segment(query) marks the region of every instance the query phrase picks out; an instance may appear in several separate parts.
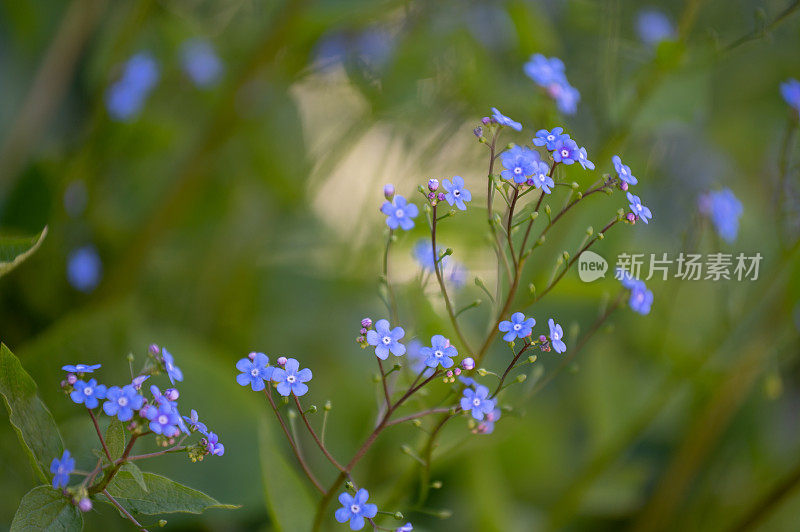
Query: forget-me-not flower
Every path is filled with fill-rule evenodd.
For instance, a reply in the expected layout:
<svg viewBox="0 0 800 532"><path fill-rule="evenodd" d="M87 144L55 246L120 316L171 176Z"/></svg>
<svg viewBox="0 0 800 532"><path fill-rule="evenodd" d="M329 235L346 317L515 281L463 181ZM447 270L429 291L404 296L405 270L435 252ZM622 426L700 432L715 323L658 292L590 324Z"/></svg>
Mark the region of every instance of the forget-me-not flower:
<svg viewBox="0 0 800 532"><path fill-rule="evenodd" d="M206 449L209 454L213 455L220 456L224 455L224 445L220 442L217 434L213 432L209 432L206 439Z"/></svg>
<svg viewBox="0 0 800 532"><path fill-rule="evenodd" d="M612 156L612 161L616 171L620 179L630 185L635 185L638 183L638 179L632 174L630 167L622 163L621 158L617 155Z"/></svg>
<svg viewBox="0 0 800 532"><path fill-rule="evenodd" d="M646 223L652 218L652 214L649 208L643 205L639 197L628 192L627 197L630 204L630 208L633 213L643 221Z"/></svg>
<svg viewBox="0 0 800 532"><path fill-rule="evenodd" d="M74 470L75 466L75 462L68 450L64 450L61 459L54 458L51 463L50 470L53 473L52 486L55 490L60 487L66 487L69 482L69 476Z"/></svg>
<svg viewBox="0 0 800 532"><path fill-rule="evenodd" d="M419 212L417 206L412 203L408 203L404 196L396 195L393 200L384 202L381 208L381 212L387 216L386 223L393 231L399 227L405 230L411 230L414 226L413 218L417 216Z"/></svg>
<svg viewBox="0 0 800 532"><path fill-rule="evenodd" d="M183 415L183 419L188 423L192 430L195 430L199 432L204 435L207 435L208 431L207 427L203 422L199 421L199 417L196 410L192 409L189 417Z"/></svg>
<svg viewBox="0 0 800 532"><path fill-rule="evenodd" d="M662 11L656 9L648 8L640 11L637 16L636 23L636 31L641 41L648 45L655 45L665 40L671 40L676 35L671 21Z"/></svg>
<svg viewBox="0 0 800 532"><path fill-rule="evenodd" d="M405 335L404 329L398 326L391 330L389 321L385 319L380 319L375 324L375 329L367 331L366 340L369 345L375 346L375 355L382 360L386 360L390 352L396 356L402 356L406 351L405 346L398 341Z"/></svg>
<svg viewBox="0 0 800 532"><path fill-rule="evenodd" d="M517 131L521 131L522 125L519 123L504 115L496 108L492 107L491 109L492 113L492 118L500 125L509 127Z"/></svg>
<svg viewBox="0 0 800 532"><path fill-rule="evenodd" d="M563 335L563 330L561 325L555 323L551 317L548 321L548 325L550 330L550 334L551 344L554 350L558 353L562 353L566 351L566 344L562 341Z"/></svg>
<svg viewBox="0 0 800 532"><path fill-rule="evenodd" d="M143 416L150 421L149 426L150 430L155 433L170 437L177 435L180 431L179 426L182 420L181 416L170 402L164 402L157 405L149 405L143 409Z"/></svg>
<svg viewBox="0 0 800 532"><path fill-rule="evenodd" d="M636 312L643 315L649 314L653 300L653 293L645 286L644 282L637 280L637 282L632 286L629 301L629 307Z"/></svg>
<svg viewBox="0 0 800 532"><path fill-rule="evenodd" d="M105 385L98 384L96 379L91 379L87 382L79 380L74 384L70 397L74 403L79 404L83 403L87 408L92 409L96 408L100 400L105 398L107 389Z"/></svg>
<svg viewBox="0 0 800 532"><path fill-rule="evenodd" d="M570 135L563 133L563 127L556 127L551 130L542 129L536 132L536 136L532 140L533 144L540 147L544 147L549 151L555 150L556 142L563 139L568 139Z"/></svg>
<svg viewBox="0 0 800 532"><path fill-rule="evenodd" d="M68 365L62 366L62 370L73 373L91 373L100 368L102 364L95 364L91 365L83 364L76 364L74 365Z"/></svg>
<svg viewBox="0 0 800 532"><path fill-rule="evenodd" d="M531 56L530 60L524 65L524 70L525 74L540 86L545 87L555 83L561 84L566 80L564 63L558 57L548 58L538 53Z"/></svg>
<svg viewBox="0 0 800 532"><path fill-rule="evenodd" d="M342 504L342 508L337 509L335 513L335 518L340 524L349 521L351 530L361 530L365 525L365 519L369 519L374 518L377 514L377 506L374 504L367 503L369 496L367 490L362 488L358 490L354 496L346 492L341 493L338 498L339 502Z"/></svg>
<svg viewBox="0 0 800 532"><path fill-rule="evenodd" d="M121 421L129 421L133 416L134 411L141 409L145 401L144 397L139 394L133 385L129 384L121 388L117 386L113 386L108 389L106 395L107 400L103 405L103 409L106 414L110 416L115 416Z"/></svg>
<svg viewBox="0 0 800 532"><path fill-rule="evenodd" d="M500 419L501 415L501 411L499 408L495 408L495 409L488 413L485 418L476 428L476 432L479 434L491 434L494 429L495 422Z"/></svg>
<svg viewBox="0 0 800 532"><path fill-rule="evenodd" d="M166 372L173 385L177 381L183 381L183 375L181 370L174 363L174 357L165 348L161 348L161 358Z"/></svg>
<svg viewBox="0 0 800 532"><path fill-rule="evenodd" d="M588 159L587 151L584 146L579 149L577 161L584 169L595 170L595 164Z"/></svg>
<svg viewBox="0 0 800 532"><path fill-rule="evenodd" d="M569 139L561 139L556 142L555 149L552 153L554 161L567 165L571 165L578 159L580 151L577 144L574 140L567 138Z"/></svg>
<svg viewBox="0 0 800 532"><path fill-rule="evenodd" d="M533 174L537 167L537 163L540 162L539 154L530 148L519 146L515 146L501 155L501 162L505 169L501 173L501 178L520 184L525 182L529 176Z"/></svg>
<svg viewBox="0 0 800 532"><path fill-rule="evenodd" d="M72 287L82 292L87 293L91 292L100 282L102 275L102 263L99 255L95 247L91 245L87 245L71 251L67 259L67 279Z"/></svg>
<svg viewBox="0 0 800 532"><path fill-rule="evenodd" d="M536 322L534 318L526 318L522 312L516 312L511 315L511 320L501 321L499 325L499 331L506 333L503 337L503 340L507 342L511 342L518 338L524 338L531 335Z"/></svg>
<svg viewBox="0 0 800 532"><path fill-rule="evenodd" d="M276 389L280 395L285 397L294 394L297 398L305 395L308 391L308 387L305 383L312 379L312 372L309 368L299 369L299 362L293 358L289 358L286 362L283 368L279 367L274 368L272 375L272 380L277 383Z"/></svg>
<svg viewBox="0 0 800 532"><path fill-rule="evenodd" d="M463 178L460 176L454 176L452 182L447 179L442 180L442 186L447 193L445 195L445 199L451 206L455 205L460 210L466 210L465 202L471 201L471 192L465 188L465 184Z"/></svg>
<svg viewBox="0 0 800 532"><path fill-rule="evenodd" d="M183 70L197 87L208 87L214 85L219 79L223 71L222 63L213 47L211 43L202 39L189 39L181 46L181 61Z"/></svg>
<svg viewBox="0 0 800 532"><path fill-rule="evenodd" d="M425 358L424 363L431 368L436 368L439 364L443 368L448 369L454 365L452 358L458 355L456 348L450 344L450 341L442 335L434 335L431 339L431 347L421 347L420 354Z"/></svg>
<svg viewBox="0 0 800 532"><path fill-rule="evenodd" d="M236 369L241 372L236 378L238 384L242 386L246 386L250 385L253 391L262 391L265 387L265 381L271 380L273 372L275 368L269 366L269 358L263 353L255 353L252 361L248 358L240 359L236 364Z"/></svg>
<svg viewBox="0 0 800 532"><path fill-rule="evenodd" d="M552 192L551 190L555 185L553 178L549 175L550 167L544 161L540 161L534 164L535 169L532 175L528 179L527 183L541 189L544 193L549 194Z"/></svg>
<svg viewBox="0 0 800 532"><path fill-rule="evenodd" d="M699 208L702 214L710 218L717 232L726 242L731 243L736 239L738 233L739 223L739 219L743 212L743 207L741 203L729 188L725 188L721 190L710 192L701 196L699 200Z"/></svg>
<svg viewBox="0 0 800 532"><path fill-rule="evenodd" d="M493 411L495 407L495 401L488 398L489 390L486 386L477 385L475 391L471 388L465 388L460 403L461 408L466 412L470 412L473 418L479 421L483 420L485 416Z"/></svg>
<svg viewBox="0 0 800 532"><path fill-rule="evenodd" d="M413 527L411 523L407 522L406 524L399 527L394 531L396 532L411 532L413 531Z"/></svg>

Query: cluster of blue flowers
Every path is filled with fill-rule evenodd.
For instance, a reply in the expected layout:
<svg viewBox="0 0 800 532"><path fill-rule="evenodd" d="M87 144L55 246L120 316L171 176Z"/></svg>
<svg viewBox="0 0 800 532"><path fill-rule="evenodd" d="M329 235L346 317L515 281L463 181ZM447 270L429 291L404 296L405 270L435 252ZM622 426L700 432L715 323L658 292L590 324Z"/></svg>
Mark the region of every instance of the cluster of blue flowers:
<svg viewBox="0 0 800 532"><path fill-rule="evenodd" d="M646 286L644 282L633 277L631 273L621 268L617 268L615 275L620 281L624 288L630 290L630 295L628 303L630 308L639 314L646 315L650 312L654 297L652 292Z"/></svg>
<svg viewBox="0 0 800 532"><path fill-rule="evenodd" d="M717 232L726 242L731 243L736 239L738 232L740 218L743 213L743 207L741 203L729 188L724 188L717 191L712 191L701 195L698 200L698 205L699 211L710 219Z"/></svg>
<svg viewBox="0 0 800 532"><path fill-rule="evenodd" d="M236 369L241 372L236 378L238 384L242 386L250 386L253 391L261 391L265 389L268 382L273 384L280 395L286 397L292 395L300 397L306 394L309 388L307 384L313 377L311 370L307 368L301 369L298 361L294 358L278 357L277 361L278 367L270 366L269 358L264 353L252 352L245 358L239 360L236 364Z"/></svg>
<svg viewBox="0 0 800 532"><path fill-rule="evenodd" d="M566 77L564 63L556 57L548 58L541 54L534 54L524 66L524 73L546 91L551 98L555 101L558 108L562 113L570 115L575 114L580 97L579 91L569 83Z"/></svg>
<svg viewBox="0 0 800 532"><path fill-rule="evenodd" d="M510 343L514 343L518 339L528 340L533 334L533 328L536 323L536 319L527 317L521 312L516 312L511 315L510 320L501 321L498 326L499 331L504 333L503 340ZM549 333L549 344L547 343L548 338L543 335L539 337L542 350L549 350L550 345L558 353L562 353L566 351L566 345L563 341L563 331L562 326L556 323L551 317L548 321Z"/></svg>

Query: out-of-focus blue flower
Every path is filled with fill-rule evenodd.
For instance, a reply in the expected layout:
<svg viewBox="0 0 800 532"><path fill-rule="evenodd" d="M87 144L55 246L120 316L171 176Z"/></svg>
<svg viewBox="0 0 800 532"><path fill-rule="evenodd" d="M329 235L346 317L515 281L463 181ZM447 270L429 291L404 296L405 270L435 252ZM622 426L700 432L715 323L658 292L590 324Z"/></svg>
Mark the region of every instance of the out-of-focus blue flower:
<svg viewBox="0 0 800 532"><path fill-rule="evenodd" d="M617 155L613 155L612 160L613 164L618 175L621 180L630 185L635 185L638 183L638 179L632 174L630 167L622 163L621 158Z"/></svg>
<svg viewBox="0 0 800 532"><path fill-rule="evenodd" d="M478 386L479 386L477 382L473 378L464 376L465 375L462 375L458 377L460 382L466 386L474 388Z"/></svg>
<svg viewBox="0 0 800 532"><path fill-rule="evenodd" d="M138 390L141 389L142 384L148 379L150 378L150 375L139 375L133 379L131 384L132 384L134 388Z"/></svg>
<svg viewBox="0 0 800 532"><path fill-rule="evenodd" d="M202 39L189 39L181 46L181 58L182 68L196 86L201 87L208 87L213 85L220 80L223 69L223 65L211 43Z"/></svg>
<svg viewBox="0 0 800 532"><path fill-rule="evenodd" d="M579 151L577 160L580 165L585 169L594 170L596 165L591 161L588 158L587 150L582 146Z"/></svg>
<svg viewBox="0 0 800 532"><path fill-rule="evenodd" d="M563 128L559 127L555 127L550 131L543 129L536 132L536 136L532 140L533 144L540 147L545 147L549 151L555 150L556 142L563 139L565 140L570 138L568 134L563 133Z"/></svg>
<svg viewBox="0 0 800 532"><path fill-rule="evenodd" d="M452 358L458 355L456 348L450 344L450 341L442 335L434 335L431 339L431 347L422 347L420 351L421 355L425 358L425 364L431 368L435 368L440 365L446 370L454 365Z"/></svg>
<svg viewBox="0 0 800 532"><path fill-rule="evenodd" d="M150 430L157 434L163 435L167 437L171 437L176 435L180 432L179 425L183 420L175 408L168 402L156 405L148 405L143 410L143 416L150 421L149 426Z"/></svg>
<svg viewBox="0 0 800 532"><path fill-rule="evenodd" d="M62 370L73 373L91 373L100 368L102 364L85 365L87 364L77 364L73 365L68 365L62 366Z"/></svg>
<svg viewBox="0 0 800 532"><path fill-rule="evenodd" d="M283 368L279 367L274 368L272 375L272 380L277 383L276 389L280 395L285 397L294 394L297 398L305 395L308 391L308 387L305 383L311 380L313 376L311 370L307 368L299 369L299 362L293 358L289 358L286 362Z"/></svg>
<svg viewBox="0 0 800 532"><path fill-rule="evenodd" d="M391 329L389 321L385 319L380 319L375 324L375 329L368 331L366 337L368 345L375 346L375 355L382 360L386 359L390 352L396 356L402 356L406 351L405 346L398 341L406 334L402 327L397 327Z"/></svg>
<svg viewBox="0 0 800 532"><path fill-rule="evenodd" d="M354 497L346 492L341 493L338 498L339 501L343 506L335 511L335 519L340 523L349 522L351 530L361 530L366 524L365 519L370 519L376 517L378 509L376 505L367 503L369 495L366 489L358 489Z"/></svg>
<svg viewBox="0 0 800 532"><path fill-rule="evenodd" d="M800 81L794 79L790 79L780 85L780 90L783 98L786 102L789 105L799 112L800 112Z"/></svg>
<svg viewBox="0 0 800 532"><path fill-rule="evenodd" d="M414 227L414 223L413 219L418 215L418 208L412 203L408 203L404 196L396 195L391 202L387 201L382 205L381 210L387 217L386 222L390 229L395 230L399 227L405 230L409 230Z"/></svg>
<svg viewBox="0 0 800 532"><path fill-rule="evenodd" d="M407 522L406 524L401 526L397 528L395 532L411 532L413 531L413 527L411 523Z"/></svg>
<svg viewBox="0 0 800 532"><path fill-rule="evenodd" d="M445 270L446 279L452 284L454 288L459 289L465 285L468 274L467 268L459 262L453 261L448 269Z"/></svg>
<svg viewBox="0 0 800 532"><path fill-rule="evenodd" d="M479 421L483 420L485 416L493 411L495 407L495 401L488 398L489 390L485 386L477 385L475 391L471 388L465 388L460 403L461 408L466 412L470 412L473 418Z"/></svg>
<svg viewBox="0 0 800 532"><path fill-rule="evenodd" d="M129 421L133 416L134 411L141 409L145 400L143 396L139 395L133 385L129 384L121 388L117 386L113 386L108 389L106 395L107 400L103 405L103 409L106 414L110 416L115 416L121 421Z"/></svg>
<svg viewBox="0 0 800 532"><path fill-rule="evenodd" d="M421 238L423 239L418 240L412 249L412 256L419 262L423 269L429 271L433 271L434 266L433 249L430 239ZM439 262L443 269L448 263L449 257L444 255ZM437 253L441 256L442 251L441 247L437 246Z"/></svg>
<svg viewBox="0 0 800 532"><path fill-rule="evenodd" d="M77 290L87 293L92 291L99 283L102 276L102 262L94 246L88 245L72 251L67 258L67 277L70 284Z"/></svg>
<svg viewBox="0 0 800 532"><path fill-rule="evenodd" d="M559 353L562 353L566 351L566 344L562 341L563 335L563 330L561 325L555 323L551 317L548 321L548 325L550 330L550 334L551 344L554 350Z"/></svg>
<svg viewBox="0 0 800 532"><path fill-rule="evenodd" d="M548 94L555 100L558 109L563 113L569 115L573 115L577 110L577 106L580 100L580 94L578 90L567 82L560 84L551 84L547 89Z"/></svg>
<svg viewBox="0 0 800 532"><path fill-rule="evenodd" d="M471 192L467 189L465 187L464 179L460 176L454 176L452 182L447 179L442 180L442 186L447 193L445 194L445 198L449 205L453 206L454 204L460 210L466 210L465 202L471 201Z"/></svg>
<svg viewBox="0 0 800 532"><path fill-rule="evenodd" d="M199 432L204 435L208 435L208 430L205 424L199 421L199 417L196 410L192 409L189 417L183 415L183 419L188 423L192 430L195 430Z"/></svg>
<svg viewBox="0 0 800 532"><path fill-rule="evenodd" d="M567 138L569 139L561 139L556 142L555 149L552 153L554 161L567 165L573 164L579 157L580 151L577 144L574 140Z"/></svg>
<svg viewBox="0 0 800 532"><path fill-rule="evenodd" d="M495 409L488 413L483 421L479 423L475 430L476 433L481 434L491 434L494 429L495 422L500 419L502 413L499 408L495 408Z"/></svg>
<svg viewBox="0 0 800 532"><path fill-rule="evenodd" d="M509 127L517 131L521 131L522 125L510 118L502 114L496 107L491 108L492 114L492 118L500 125Z"/></svg>
<svg viewBox="0 0 800 532"><path fill-rule="evenodd" d="M516 312L511 315L511 320L501 321L499 324L499 331L506 333L503 337L503 340L507 342L511 342L518 338L524 338L531 335L536 322L534 318L526 318L522 312Z"/></svg>
<svg viewBox="0 0 800 532"><path fill-rule="evenodd" d="M54 458L51 463L50 470L53 474L52 485L54 489L67 486L69 482L69 476L74 470L75 466L75 462L68 450L64 450L61 459Z"/></svg>
<svg viewBox="0 0 800 532"><path fill-rule="evenodd" d="M636 284L640 282L638 279L634 278L630 272L624 269L620 268L616 268L615 273L615 278L619 280L623 286L628 289L632 289Z"/></svg>
<svg viewBox="0 0 800 532"><path fill-rule="evenodd" d="M672 40L675 36L675 32L672 23L666 14L659 10L651 8L647 8L639 11L636 21L636 31L641 41L648 45L655 45L665 40Z"/></svg>
<svg viewBox="0 0 800 532"><path fill-rule="evenodd" d="M652 219L652 214L649 208L643 205L639 197L628 192L627 197L630 204L630 208L633 213L640 219L646 223L649 223L649 219Z"/></svg>
<svg viewBox="0 0 800 532"><path fill-rule="evenodd" d="M206 439L206 449L209 454L213 455L220 456L224 455L224 445L220 442L217 434L213 432L209 432Z"/></svg>
<svg viewBox="0 0 800 532"><path fill-rule="evenodd" d="M645 315L650 312L652 303L654 297L652 291L646 288L645 283L637 279L636 281L632 286L629 301L629 307L636 312L640 314Z"/></svg>
<svg viewBox="0 0 800 532"><path fill-rule="evenodd" d="M524 66L524 71L532 80L545 89L550 97L555 100L558 108L563 114L575 114L580 98L580 93L568 81L565 74L564 63L558 58L547 58L541 54L534 54Z"/></svg>
<svg viewBox="0 0 800 532"><path fill-rule="evenodd" d="M269 366L269 358L263 353L255 353L252 361L248 358L240 359L236 364L236 369L241 372L236 378L238 384L242 386L246 386L250 385L253 391L262 391L265 387L265 381L271 380L273 372L275 368Z"/></svg>
<svg viewBox="0 0 800 532"><path fill-rule="evenodd" d="M79 380L73 385L73 389L70 394L71 400L77 404L84 404L87 408L92 409L96 408L100 400L105 398L107 389L105 385L98 384L96 379L91 379L87 382Z"/></svg>
<svg viewBox="0 0 800 532"><path fill-rule="evenodd" d="M551 189L555 186L554 180L549 175L550 167L544 161L540 161L535 164L535 168L534 172L528 180L527 182L537 188L541 189L544 193L549 194L551 193Z"/></svg>
<svg viewBox="0 0 800 532"><path fill-rule="evenodd" d="M710 218L717 232L726 242L731 243L736 239L738 233L739 219L743 212L743 207L741 203L729 188L725 188L721 190L709 192L700 196L698 203L700 212Z"/></svg>
<svg viewBox="0 0 800 532"><path fill-rule="evenodd" d="M524 183L533 174L537 167L536 165L540 160L539 154L530 148L519 146L516 146L501 154L501 162L505 169L501 173L502 178L519 184Z"/></svg>
<svg viewBox="0 0 800 532"><path fill-rule="evenodd" d="M313 51L314 58L317 68L326 71L335 66L346 62L372 74L381 69L391 60L397 43L391 32L384 28L378 27L372 27L357 33L345 33L339 32L327 34L319 40Z"/></svg>
<svg viewBox="0 0 800 532"><path fill-rule="evenodd" d="M159 79L159 67L153 56L146 52L140 52L131 57L126 63L121 77L106 90L106 106L111 117L116 120L123 121L129 120L139 113L147 97Z"/></svg>
<svg viewBox="0 0 800 532"><path fill-rule="evenodd" d="M183 381L183 375L181 370L174 363L174 358L172 354L167 351L167 349L162 347L161 352L161 356L163 365L166 372L172 384L176 381Z"/></svg>

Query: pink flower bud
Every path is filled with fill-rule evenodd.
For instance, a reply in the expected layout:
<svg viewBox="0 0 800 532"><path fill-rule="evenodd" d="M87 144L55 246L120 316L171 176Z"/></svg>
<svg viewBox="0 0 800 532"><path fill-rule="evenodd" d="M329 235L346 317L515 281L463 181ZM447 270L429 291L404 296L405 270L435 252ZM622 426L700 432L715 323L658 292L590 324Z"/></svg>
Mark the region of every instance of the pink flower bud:
<svg viewBox="0 0 800 532"><path fill-rule="evenodd" d="M366 328L370 328L371 327L373 323L371 319L369 318L365 318L361 320L361 323L362 327Z"/></svg>
<svg viewBox="0 0 800 532"><path fill-rule="evenodd" d="M428 188L431 192L435 192L439 187L439 181L436 179L429 179L428 184Z"/></svg>
<svg viewBox="0 0 800 532"><path fill-rule="evenodd" d="M67 384L74 385L76 381L77 383L77 376L74 374L71 373L67 375Z"/></svg>
<svg viewBox="0 0 800 532"><path fill-rule="evenodd" d="M179 398L179 394L178 390L174 388L171 388L166 390L164 394L167 399L171 401L175 401Z"/></svg>
<svg viewBox="0 0 800 532"><path fill-rule="evenodd" d="M393 185L391 184L386 184L383 189L384 195L386 199L391 201L395 193L395 189Z"/></svg>
<svg viewBox="0 0 800 532"><path fill-rule="evenodd" d="M91 510L93 506L91 500L88 498L82 498L78 503L78 509L82 512L87 512Z"/></svg>
<svg viewBox="0 0 800 532"><path fill-rule="evenodd" d="M283 356L279 356L281 357L278 357L277 362L279 365L284 366L287 362L287 358Z"/></svg>
<svg viewBox="0 0 800 532"><path fill-rule="evenodd" d="M475 368L475 362L473 358L469 357L467 357L461 361L461 366L464 370L469 371Z"/></svg>

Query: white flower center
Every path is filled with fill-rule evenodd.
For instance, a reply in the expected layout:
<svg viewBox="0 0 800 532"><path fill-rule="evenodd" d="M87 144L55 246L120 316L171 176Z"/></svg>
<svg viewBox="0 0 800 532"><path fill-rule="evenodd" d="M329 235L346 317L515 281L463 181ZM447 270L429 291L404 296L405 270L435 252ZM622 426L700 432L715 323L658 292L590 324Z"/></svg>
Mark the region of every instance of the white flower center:
<svg viewBox="0 0 800 532"><path fill-rule="evenodd" d="M358 514L360 511L360 505L356 504L354 504L350 506L351 513L356 514Z"/></svg>
<svg viewBox="0 0 800 532"><path fill-rule="evenodd" d="M560 337L559 333L555 332L552 334L552 338L555 340L559 340L560 338Z"/></svg>
<svg viewBox="0 0 800 532"><path fill-rule="evenodd" d="M256 377L258 376L259 371L257 368L253 368L250 372L251 376Z"/></svg>
<svg viewBox="0 0 800 532"><path fill-rule="evenodd" d="M123 396L119 398L118 401L119 406L123 406L121 407L127 406L128 402L128 398Z"/></svg>
<svg viewBox="0 0 800 532"><path fill-rule="evenodd" d="M514 172L514 173L518 175L522 173L522 169L520 167L515 167Z"/></svg>
<svg viewBox="0 0 800 532"><path fill-rule="evenodd" d="M523 327L519 324L514 324L513 327L514 331L518 331Z"/></svg>
<svg viewBox="0 0 800 532"><path fill-rule="evenodd" d="M85 387L83 390L84 395L88 397L89 396L91 396L93 392L93 388L89 387Z"/></svg>
<svg viewBox="0 0 800 532"><path fill-rule="evenodd" d="M158 423L162 425L166 425L168 422L168 417L165 415L159 415L157 419Z"/></svg>
<svg viewBox="0 0 800 532"><path fill-rule="evenodd" d="M395 217L398 218L402 218L404 215L404 211L401 209L397 209L395 212Z"/></svg>
<svg viewBox="0 0 800 532"><path fill-rule="evenodd" d="M478 398L474 398L472 402L474 407L476 407L480 406L481 402L482 401Z"/></svg>
<svg viewBox="0 0 800 532"><path fill-rule="evenodd" d="M441 358L444 354L441 350L437 350L434 352L434 356L437 358Z"/></svg>
<svg viewBox="0 0 800 532"><path fill-rule="evenodd" d="M564 148L561 152L562 157L568 157L569 155L569 151L565 149Z"/></svg>
<svg viewBox="0 0 800 532"><path fill-rule="evenodd" d="M459 197L461 193L459 189L458 191L457 189L453 191L453 195L456 197Z"/></svg>
<svg viewBox="0 0 800 532"><path fill-rule="evenodd" d="M549 141L553 141L555 138L555 136L551 134L549 135L547 135L546 139Z"/></svg>
<svg viewBox="0 0 800 532"><path fill-rule="evenodd" d="M292 375L289 375L286 377L286 381L290 384L292 384L296 382L296 376Z"/></svg>
<svg viewBox="0 0 800 532"><path fill-rule="evenodd" d="M392 343L392 340L390 336L384 336L382 339L383 344L388 346L389 345Z"/></svg>

